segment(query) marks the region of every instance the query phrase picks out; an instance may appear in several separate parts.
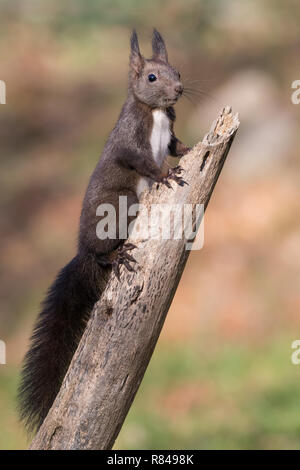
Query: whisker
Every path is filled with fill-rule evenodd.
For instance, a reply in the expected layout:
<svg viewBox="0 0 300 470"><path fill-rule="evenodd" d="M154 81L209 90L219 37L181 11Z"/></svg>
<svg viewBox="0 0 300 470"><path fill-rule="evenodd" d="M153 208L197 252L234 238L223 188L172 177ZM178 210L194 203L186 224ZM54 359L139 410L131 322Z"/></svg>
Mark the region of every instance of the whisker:
<svg viewBox="0 0 300 470"><path fill-rule="evenodd" d="M197 89L189 87L185 87L184 89L188 91L194 92L197 93L205 93L205 91L200 89Z"/></svg>
<svg viewBox="0 0 300 470"><path fill-rule="evenodd" d="M190 88L184 88L184 92L185 92L191 95L198 97L202 97L204 96L211 99L216 102L216 99L211 95L203 90Z"/></svg>
<svg viewBox="0 0 300 470"><path fill-rule="evenodd" d="M190 80L187 79L183 80L183 83L205 83L209 82L211 83L216 80L208 79L204 79Z"/></svg>
<svg viewBox="0 0 300 470"><path fill-rule="evenodd" d="M206 90L204 90L198 87L192 86L188 86L183 88L193 91L202 93L206 93Z"/></svg>
<svg viewBox="0 0 300 470"><path fill-rule="evenodd" d="M193 106L196 106L196 104L192 99L192 97L188 95L183 92L182 96L188 100Z"/></svg>
<svg viewBox="0 0 300 470"><path fill-rule="evenodd" d="M205 94L203 93L197 92L192 90L186 89L188 90L184 90L185 93L192 96L199 97L205 96Z"/></svg>
<svg viewBox="0 0 300 470"><path fill-rule="evenodd" d="M189 99L194 101L198 103L204 100L207 96L203 94L198 94L187 91L182 94L184 95Z"/></svg>

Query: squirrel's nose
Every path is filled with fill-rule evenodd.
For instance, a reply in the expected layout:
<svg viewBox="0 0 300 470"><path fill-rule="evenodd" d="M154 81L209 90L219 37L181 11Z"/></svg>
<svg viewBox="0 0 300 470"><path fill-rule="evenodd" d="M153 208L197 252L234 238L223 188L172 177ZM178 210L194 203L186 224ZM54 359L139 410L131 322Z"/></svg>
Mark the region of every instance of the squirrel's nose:
<svg viewBox="0 0 300 470"><path fill-rule="evenodd" d="M174 89L177 94L181 95L183 91L183 85L181 83L177 83L179 84L176 84Z"/></svg>

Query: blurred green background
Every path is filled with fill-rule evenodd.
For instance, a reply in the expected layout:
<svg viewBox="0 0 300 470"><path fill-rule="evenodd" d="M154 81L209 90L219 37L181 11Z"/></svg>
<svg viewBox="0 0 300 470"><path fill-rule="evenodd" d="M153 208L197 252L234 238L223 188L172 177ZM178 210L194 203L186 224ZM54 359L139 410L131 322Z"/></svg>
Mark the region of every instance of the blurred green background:
<svg viewBox="0 0 300 470"><path fill-rule="evenodd" d="M300 336L300 281L299 108L291 103L291 82L299 78L300 8L298 0L197 0L115 0L75 0L62 2L55 0L2 0L0 6L0 77L7 85L7 104L0 106L1 169L0 174L1 235L0 256L1 273L0 338L7 343L7 365L0 365L0 449L26 449L27 441L15 411L15 397L20 365L40 302L58 270L74 255L79 214L86 185L126 95L130 28L137 28L142 51L149 57L151 32L153 25L162 33L168 46L170 62L179 68L184 81L192 81L196 89L192 101L182 99L177 106L176 132L186 143L193 144L201 139L220 109L228 103L240 112L241 126L206 214L204 249L192 252L147 373L115 446L116 449L253 449L300 448L300 367L291 363L291 343Z"/></svg>

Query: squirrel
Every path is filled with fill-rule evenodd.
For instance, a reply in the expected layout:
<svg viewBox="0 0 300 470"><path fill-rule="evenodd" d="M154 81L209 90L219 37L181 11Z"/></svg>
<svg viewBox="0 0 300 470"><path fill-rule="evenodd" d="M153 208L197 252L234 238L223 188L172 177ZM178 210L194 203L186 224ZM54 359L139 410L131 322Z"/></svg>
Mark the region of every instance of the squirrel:
<svg viewBox="0 0 300 470"><path fill-rule="evenodd" d="M119 196L127 196L127 206L138 203L143 191L155 183L171 187L170 179L182 186L186 183L181 176L181 167L170 168L166 175L161 168L167 155L182 157L189 149L174 134L175 113L173 106L184 91L179 72L169 64L165 43L159 32L153 29L152 46L153 55L151 59L145 59L140 52L137 34L133 29L130 40L131 48L129 64L129 76L128 95L117 122L104 147L103 152L89 182L84 199L80 220L77 255L62 269L49 289L33 331L29 350L24 357L18 394L19 410L20 417L29 432L37 431L43 422L57 394L95 303L99 300L112 269L118 278L121 264L130 271L135 271L133 266L136 261L130 252L136 246L125 242L118 237L121 227L117 227L117 238L100 240L96 233L97 218L96 209L101 204L112 204L116 209L118 221L118 208Z"/></svg>

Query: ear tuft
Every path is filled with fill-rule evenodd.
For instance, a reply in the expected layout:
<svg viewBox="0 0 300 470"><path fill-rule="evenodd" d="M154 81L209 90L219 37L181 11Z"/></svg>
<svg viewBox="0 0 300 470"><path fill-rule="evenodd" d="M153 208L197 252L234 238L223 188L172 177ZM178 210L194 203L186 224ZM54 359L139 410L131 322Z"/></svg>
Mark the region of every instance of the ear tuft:
<svg viewBox="0 0 300 470"><path fill-rule="evenodd" d="M159 32L158 32L155 27L153 30L152 43L153 59L156 59L161 60L165 62L168 62L168 56L164 40L163 39Z"/></svg>
<svg viewBox="0 0 300 470"><path fill-rule="evenodd" d="M144 64L144 60L140 52L138 40L137 32L133 29L130 40L131 48L130 61L130 65L134 70L137 74L138 73L140 72Z"/></svg>
<svg viewBox="0 0 300 470"><path fill-rule="evenodd" d="M136 32L133 28L130 40L131 48L131 52L135 52L134 53L140 54L139 44L138 41L138 37Z"/></svg>

